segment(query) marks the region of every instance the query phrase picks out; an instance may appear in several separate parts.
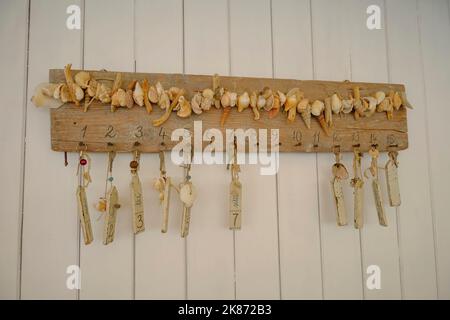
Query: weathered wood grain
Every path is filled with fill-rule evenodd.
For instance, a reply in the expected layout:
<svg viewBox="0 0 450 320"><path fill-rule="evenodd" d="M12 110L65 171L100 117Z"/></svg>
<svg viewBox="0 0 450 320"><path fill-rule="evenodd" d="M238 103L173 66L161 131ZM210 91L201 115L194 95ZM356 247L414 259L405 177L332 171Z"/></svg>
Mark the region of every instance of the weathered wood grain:
<svg viewBox="0 0 450 320"><path fill-rule="evenodd" d="M52 131L52 149L56 151L76 151L79 147L80 142L87 145L87 150L91 152L106 152L110 147L107 143L113 143L117 152L129 152L136 149L135 143L139 142L138 149L142 152L160 152L162 142L167 151L179 142L170 140L173 129L184 128L193 132L195 121L201 120L203 131L212 128L220 129L225 136L226 129L279 129L280 152L331 152L334 146L339 145L342 152L352 151L354 145L359 143L361 151L366 151L376 142L380 151L401 150L408 148L407 125L407 111L403 108L395 112L393 120L387 120L385 113L375 113L372 117L355 120L352 114L335 116L333 120L334 125L331 136L326 136L315 118L309 130L299 116L292 122L288 122L285 115L281 113L273 119L269 119L267 113L262 112L260 121L253 120L250 108L240 113L233 109L224 129L220 127L221 110L212 109L199 115L193 115L187 119L178 118L174 113L161 127L153 127L152 122L164 113L158 107L149 115L144 108L136 106L131 109L120 108L115 113L111 113L107 105L93 104L86 113L71 103L51 111ZM379 90L386 91L391 90L404 91L403 85L322 81L308 81L281 79L249 78L239 77L220 77L220 85L238 92L260 90L266 86L286 92L289 88L298 87L311 99L323 99L333 92L337 92L343 96L347 96L353 86L360 85L362 96L371 94ZM132 79L142 79L146 77L153 83L159 80L165 87L176 86L185 88L188 97L195 91L211 86L212 77L199 75L161 74L123 73L124 84ZM50 70L50 82L63 82L62 70ZM113 79L114 74L109 72L97 72L91 71L94 77L101 79ZM204 147L209 142L203 142ZM218 151L222 151L219 146Z"/></svg>

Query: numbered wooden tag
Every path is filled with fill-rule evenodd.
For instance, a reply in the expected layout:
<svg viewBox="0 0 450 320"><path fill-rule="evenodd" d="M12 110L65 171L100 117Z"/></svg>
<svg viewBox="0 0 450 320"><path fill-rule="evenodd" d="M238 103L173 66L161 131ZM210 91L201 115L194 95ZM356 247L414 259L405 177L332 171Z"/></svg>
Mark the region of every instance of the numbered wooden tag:
<svg viewBox="0 0 450 320"><path fill-rule="evenodd" d="M343 226L347 225L347 217L342 187L342 180L338 178L334 177L332 181L332 185L333 193L335 201L337 213L337 222L338 226Z"/></svg>
<svg viewBox="0 0 450 320"><path fill-rule="evenodd" d="M104 228L103 240L103 244L106 245L113 242L115 233L115 228L117 216L117 210L120 208L117 189L114 185L109 192L107 196L106 203L105 221Z"/></svg>
<svg viewBox="0 0 450 320"><path fill-rule="evenodd" d="M352 180L351 184L354 189L354 228L358 229L362 228L363 224L363 196L364 198L363 187L364 183L362 179L361 168L361 157L362 155L357 148L354 151L353 169L354 171L354 177Z"/></svg>
<svg viewBox="0 0 450 320"><path fill-rule="evenodd" d="M169 210L170 197L171 183L171 179L170 177L166 177L164 186L162 204L162 223L161 232L165 234L168 230Z"/></svg>
<svg viewBox="0 0 450 320"><path fill-rule="evenodd" d="M186 237L189 233L189 229L191 217L191 208L196 197L196 193L194 188L191 182L187 181L188 182L183 182L180 186L180 199L183 204L183 209L181 229L181 237Z"/></svg>
<svg viewBox="0 0 450 320"><path fill-rule="evenodd" d="M135 235L145 230L144 219L144 208L143 201L142 188L141 183L137 174L138 173L132 173L132 177L130 186L131 190L132 213L133 221L133 231Z"/></svg>
<svg viewBox="0 0 450 320"><path fill-rule="evenodd" d="M383 202L382 200L381 189L378 179L373 179L372 182L372 186L374 197L377 212L379 221L379 224L383 226L387 226L388 225L387 220L385 213Z"/></svg>
<svg viewBox="0 0 450 320"><path fill-rule="evenodd" d="M400 206L401 202L399 186L398 175L398 165L397 158L398 152L388 152L389 158L390 158L385 167L387 187L390 205L391 207L395 207Z"/></svg>
<svg viewBox="0 0 450 320"><path fill-rule="evenodd" d="M242 187L241 183L237 180L233 180L230 184L230 201L229 205L230 221L230 229L237 230L241 229L241 215L242 211L241 207L242 203Z"/></svg>
<svg viewBox="0 0 450 320"><path fill-rule="evenodd" d="M78 210L84 241L86 245L90 244L93 240L93 236L90 218L85 189L85 187L80 185L77 189L76 194L77 198Z"/></svg>

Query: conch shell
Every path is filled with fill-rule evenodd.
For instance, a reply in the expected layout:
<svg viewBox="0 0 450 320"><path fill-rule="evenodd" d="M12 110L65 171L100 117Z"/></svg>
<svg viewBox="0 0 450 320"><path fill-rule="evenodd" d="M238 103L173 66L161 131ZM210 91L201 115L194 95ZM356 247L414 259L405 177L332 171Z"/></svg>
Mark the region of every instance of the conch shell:
<svg viewBox="0 0 450 320"><path fill-rule="evenodd" d="M307 128L310 129L311 125L311 106L308 99L305 98L301 100L297 106L297 111L300 113L303 120Z"/></svg>
<svg viewBox="0 0 450 320"><path fill-rule="evenodd" d="M294 89L290 89L286 95L286 101L284 105L285 109L285 111L287 111L292 108L297 107L298 103L303 99L303 92L300 91L299 88L292 88Z"/></svg>

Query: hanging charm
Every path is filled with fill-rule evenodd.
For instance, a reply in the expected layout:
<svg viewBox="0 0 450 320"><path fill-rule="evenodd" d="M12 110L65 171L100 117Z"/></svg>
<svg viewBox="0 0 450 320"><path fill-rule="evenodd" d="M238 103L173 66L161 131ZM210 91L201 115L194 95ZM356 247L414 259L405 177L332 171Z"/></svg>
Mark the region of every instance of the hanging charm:
<svg viewBox="0 0 450 320"><path fill-rule="evenodd" d="M78 210L84 241L86 245L90 244L93 240L93 236L90 218L86 194L85 190L91 181L89 172L90 168L90 159L86 152L82 151L80 153L77 174L79 178L79 182L76 193L77 198Z"/></svg>
<svg viewBox="0 0 450 320"><path fill-rule="evenodd" d="M396 207L400 206L401 202L399 186L398 175L398 163L397 158L398 154L397 150L388 152L389 159L385 166L386 174L387 188L389 197L390 207Z"/></svg>
<svg viewBox="0 0 450 320"><path fill-rule="evenodd" d="M358 229L362 228L363 224L363 187L364 183L362 179L361 165L361 161L362 153L360 153L359 148L355 146L354 150L353 169L354 173L354 177L351 181L351 185L354 189L354 228Z"/></svg>
<svg viewBox="0 0 450 320"><path fill-rule="evenodd" d="M183 209L181 229L181 237L186 237L189 233L189 229L191 213L191 208L196 197L196 192L194 187L191 181L190 171L191 167L191 163L189 160L189 163L184 165L184 181L180 184L179 189L179 193L180 199L183 204ZM192 155L191 158L192 161Z"/></svg>
<svg viewBox="0 0 450 320"><path fill-rule="evenodd" d="M162 207L162 221L161 232L166 233L168 229L169 207L170 196L171 178L166 175L164 152L160 150L159 154L160 160L160 177L155 181L154 186L157 191L159 191L159 197Z"/></svg>
<svg viewBox="0 0 450 320"><path fill-rule="evenodd" d="M119 199L117 188L113 185L112 166L116 153L112 150L108 155L108 164L106 184L105 193L105 219L103 237L103 244L106 245L113 242L115 233L115 228L117 217L117 210L120 208ZM109 189L107 192L108 185L109 183Z"/></svg>
<svg viewBox="0 0 450 320"><path fill-rule="evenodd" d="M230 225L230 229L235 230L241 230L242 198L242 186L239 180L240 165L237 162L237 152L236 137L235 139L233 149L234 150L232 158L231 171L231 176L229 206Z"/></svg>
<svg viewBox="0 0 450 320"><path fill-rule="evenodd" d="M140 155L139 151L136 150L134 153L134 159L130 162L131 174L131 181L130 185L131 191L132 215L133 219L133 231L135 235L145 230L144 219L144 212L143 199L142 188L140 180L138 175L138 171Z"/></svg>
<svg viewBox="0 0 450 320"><path fill-rule="evenodd" d="M369 154L371 157L371 165L368 169L372 176L372 188L376 207L379 223L380 225L384 226L388 225L383 203L381 189L378 176L378 164L377 160L379 156L379 152L375 145L369 150Z"/></svg>
<svg viewBox="0 0 450 320"><path fill-rule="evenodd" d="M342 180L348 179L348 172L345 166L341 162L341 155L339 152L335 152L336 163L332 167L333 180L331 181L333 193L335 201L337 214L337 222L338 226L342 226L347 225L347 217L342 186Z"/></svg>

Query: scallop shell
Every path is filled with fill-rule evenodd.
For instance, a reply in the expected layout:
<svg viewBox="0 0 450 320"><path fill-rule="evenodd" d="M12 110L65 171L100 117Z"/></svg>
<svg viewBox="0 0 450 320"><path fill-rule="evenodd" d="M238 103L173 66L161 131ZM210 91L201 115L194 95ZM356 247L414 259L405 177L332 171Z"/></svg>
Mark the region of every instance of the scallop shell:
<svg viewBox="0 0 450 320"><path fill-rule="evenodd" d="M364 113L364 116L368 117L372 115L376 110L377 103L377 99L373 97L369 96L368 97L364 97L362 100L367 102L367 109Z"/></svg>
<svg viewBox="0 0 450 320"><path fill-rule="evenodd" d="M78 84L82 89L86 89L91 78L89 73L85 71L81 71L77 73L74 78L76 84Z"/></svg>
<svg viewBox="0 0 450 320"><path fill-rule="evenodd" d="M321 114L325 107L324 102L323 102L319 100L315 100L311 106L311 114L315 116L319 116Z"/></svg>

